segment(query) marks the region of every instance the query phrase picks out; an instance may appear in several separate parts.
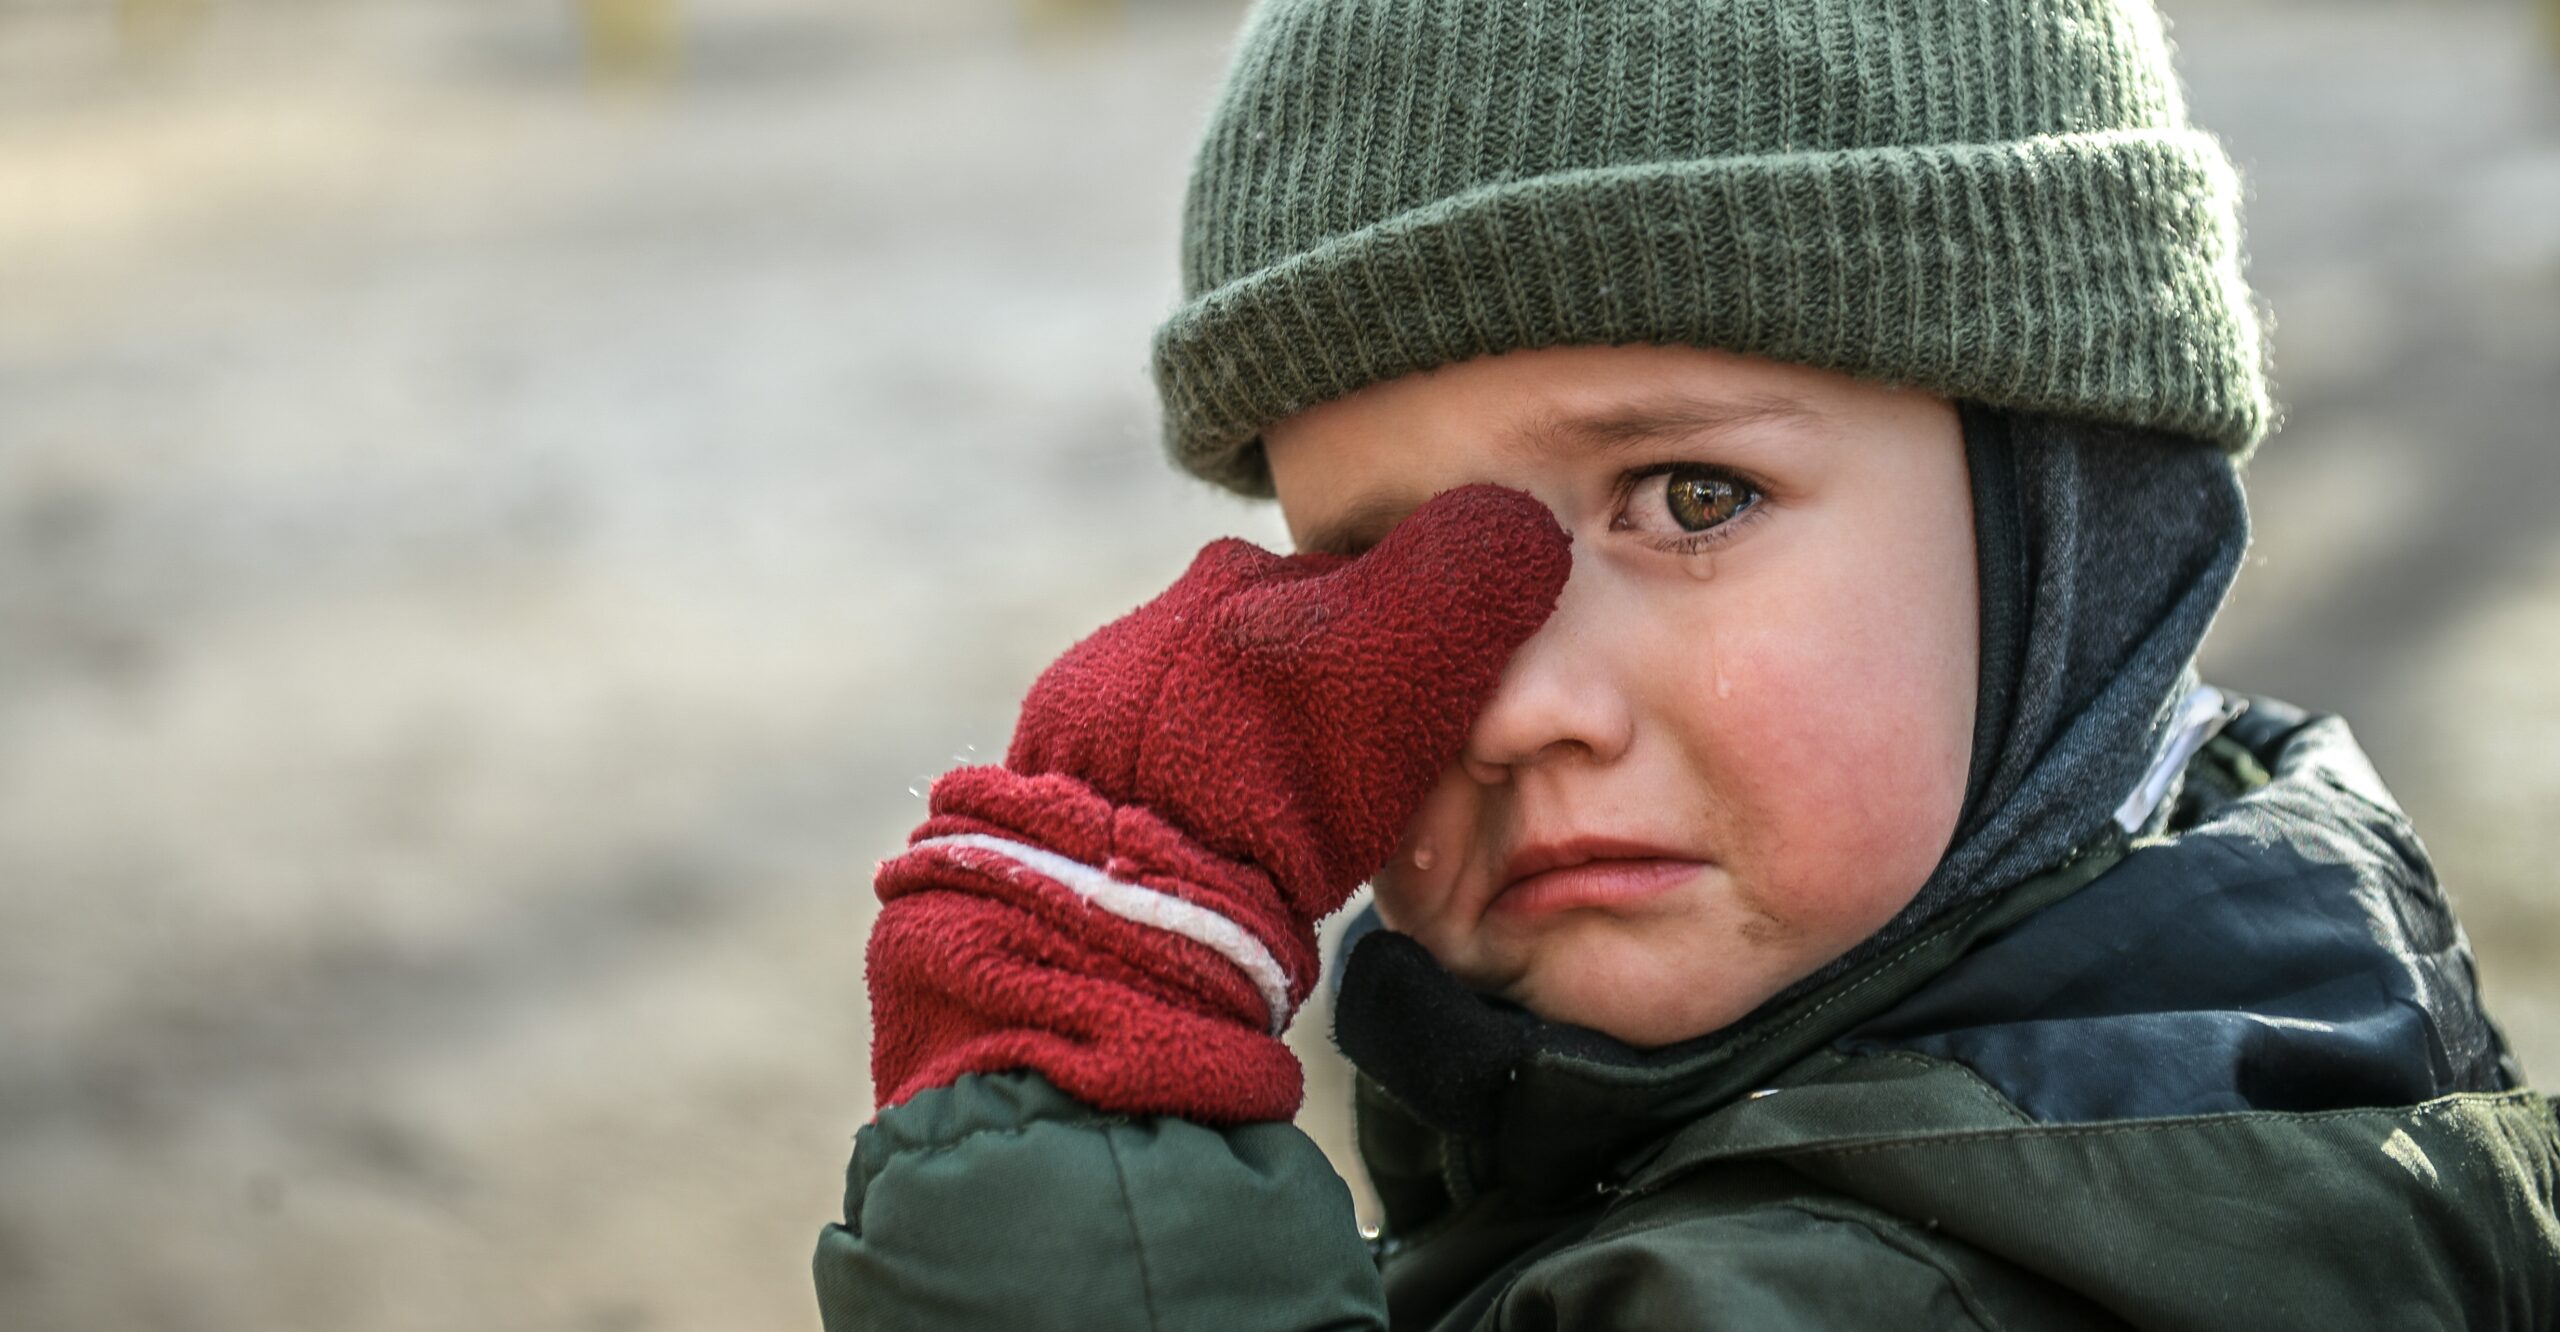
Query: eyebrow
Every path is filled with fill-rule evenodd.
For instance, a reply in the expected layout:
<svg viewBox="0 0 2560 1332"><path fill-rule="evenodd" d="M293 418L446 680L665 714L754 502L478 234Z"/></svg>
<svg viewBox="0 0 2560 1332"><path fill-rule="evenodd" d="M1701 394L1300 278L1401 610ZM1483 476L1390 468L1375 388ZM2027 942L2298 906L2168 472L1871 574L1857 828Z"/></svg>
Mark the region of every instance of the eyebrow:
<svg viewBox="0 0 2560 1332"><path fill-rule="evenodd" d="M1796 398L1767 394L1731 399L1707 399L1676 395L1658 397L1576 417L1535 415L1523 418L1513 429L1513 446L1526 450L1562 444L1615 452L1642 445L1721 434L1745 427L1774 423L1818 423L1826 419L1816 408Z"/></svg>
<svg viewBox="0 0 2560 1332"><path fill-rule="evenodd" d="M1826 419L1821 412L1801 400L1772 394L1735 399L1706 399L1675 395L1649 399L1577 416L1530 414L1515 421L1506 444L1522 454L1560 448L1616 453L1669 440L1698 438L1768 423L1820 423ZM1367 495L1312 529L1298 547L1301 552L1351 556L1371 548L1428 496L1417 498L1398 490Z"/></svg>

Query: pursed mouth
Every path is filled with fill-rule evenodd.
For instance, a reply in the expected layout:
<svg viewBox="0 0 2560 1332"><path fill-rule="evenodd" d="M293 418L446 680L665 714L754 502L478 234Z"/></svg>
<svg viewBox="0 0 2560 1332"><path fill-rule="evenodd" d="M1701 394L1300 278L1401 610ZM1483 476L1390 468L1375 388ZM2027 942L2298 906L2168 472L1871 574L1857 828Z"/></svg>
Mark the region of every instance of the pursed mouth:
<svg viewBox="0 0 2560 1332"><path fill-rule="evenodd" d="M1516 848L1504 862L1502 880L1505 891L1525 879L1554 870L1570 868L1598 860L1697 860L1701 858L1670 847L1642 840L1612 836L1588 835L1527 842Z"/></svg>
<svg viewBox="0 0 2560 1332"><path fill-rule="evenodd" d="M1502 885L1489 902L1488 911L1507 916L1524 916L1580 908L1605 908L1631 905L1686 882L1710 864L1696 855L1650 843L1618 838L1586 837L1524 845L1505 862Z"/></svg>

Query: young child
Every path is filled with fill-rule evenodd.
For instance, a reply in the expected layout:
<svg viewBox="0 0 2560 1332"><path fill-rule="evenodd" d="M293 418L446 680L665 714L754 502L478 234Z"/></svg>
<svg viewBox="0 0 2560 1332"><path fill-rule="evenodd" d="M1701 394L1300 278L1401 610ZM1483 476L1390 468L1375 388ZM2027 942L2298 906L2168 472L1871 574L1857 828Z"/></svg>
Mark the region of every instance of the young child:
<svg viewBox="0 0 2560 1332"><path fill-rule="evenodd" d="M1006 763L946 774L908 850L883 865L869 961L877 1100L815 1263L828 1328L2545 1328L2560 1320L2560 1133L2480 1005L2468 949L2413 834L2338 721L2201 686L2191 664L2247 542L2236 468L2268 421L2228 163L2186 120L2158 17L2137 0L1267 0L1250 19L1202 147L1187 211L1184 303L1156 345L1171 453L1193 473L1280 502L1299 554L1216 543L1159 599L1073 648L1031 688ZM1300 1072L1277 1035L1319 980L1314 926L1366 880L1376 896L1338 979L1336 1038L1358 1068L1359 1142L1387 1220L1364 1244L1344 1185L1294 1127Z"/></svg>

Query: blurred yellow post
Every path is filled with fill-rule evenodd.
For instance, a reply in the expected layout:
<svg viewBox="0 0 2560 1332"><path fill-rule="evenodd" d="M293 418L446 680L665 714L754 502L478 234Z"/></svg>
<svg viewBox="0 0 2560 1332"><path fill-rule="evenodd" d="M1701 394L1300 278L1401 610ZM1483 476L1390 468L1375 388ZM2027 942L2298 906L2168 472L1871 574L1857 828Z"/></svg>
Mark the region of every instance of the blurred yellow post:
<svg viewBox="0 0 2560 1332"><path fill-rule="evenodd" d="M1071 35L1116 25L1125 13L1127 0L1016 0L1026 29L1036 35Z"/></svg>
<svg viewBox="0 0 2560 1332"><path fill-rule="evenodd" d="M592 77L618 83L657 82L672 73L677 64L680 48L677 0L578 0L588 69Z"/></svg>
<svg viewBox="0 0 2560 1332"><path fill-rule="evenodd" d="M2539 7L2542 29L2551 54L2556 59L2560 59L2560 0L2541 0Z"/></svg>
<svg viewBox="0 0 2560 1332"><path fill-rule="evenodd" d="M119 42L126 56L148 60L168 59L190 44L200 32L206 14L207 0L117 0L115 12Z"/></svg>

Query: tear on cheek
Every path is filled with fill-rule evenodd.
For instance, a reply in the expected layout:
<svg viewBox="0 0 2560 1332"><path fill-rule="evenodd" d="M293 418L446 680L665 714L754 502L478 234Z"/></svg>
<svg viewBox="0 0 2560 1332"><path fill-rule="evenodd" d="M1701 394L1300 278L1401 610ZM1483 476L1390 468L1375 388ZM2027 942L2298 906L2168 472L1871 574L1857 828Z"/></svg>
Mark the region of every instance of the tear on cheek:
<svg viewBox="0 0 2560 1332"><path fill-rule="evenodd" d="M1371 901L1383 923L1390 929L1419 937L1430 932L1432 924L1449 913L1457 856L1453 851L1434 849L1427 865L1416 865L1414 845L1409 843L1370 879Z"/></svg>

